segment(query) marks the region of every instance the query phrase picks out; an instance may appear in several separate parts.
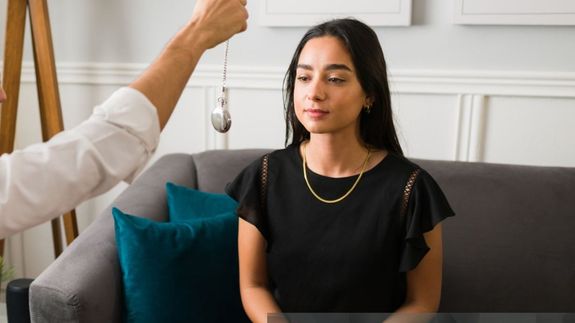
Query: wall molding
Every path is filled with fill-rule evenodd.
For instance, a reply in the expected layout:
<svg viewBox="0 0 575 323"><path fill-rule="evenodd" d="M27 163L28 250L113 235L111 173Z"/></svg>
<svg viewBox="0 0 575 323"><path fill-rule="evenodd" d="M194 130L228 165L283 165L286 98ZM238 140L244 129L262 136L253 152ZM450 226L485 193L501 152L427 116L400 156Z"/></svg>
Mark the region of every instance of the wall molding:
<svg viewBox="0 0 575 323"><path fill-rule="evenodd" d="M330 19L347 17L352 16L357 18L372 26L408 26L411 24L412 9L412 0L388 0L376 2L348 3L344 2L340 2L334 5L332 1L315 1L313 6L305 5L306 1L301 1L261 0L258 23L263 26L280 27L311 26Z"/></svg>
<svg viewBox="0 0 575 323"><path fill-rule="evenodd" d="M474 95L465 94L458 95L457 106L456 110L458 115L457 119L456 130L454 160L459 161L466 161L477 162L483 160L483 155L485 132L486 97L482 95Z"/></svg>
<svg viewBox="0 0 575 323"><path fill-rule="evenodd" d="M502 71L460 71L438 70L399 70L391 73L392 90L400 93L475 94L489 96L515 96L538 97L560 97L575 98L575 73L553 72ZM394 83L396 88L393 88Z"/></svg>
<svg viewBox="0 0 575 323"><path fill-rule="evenodd" d="M575 25L575 13L573 3L569 0L565 0L549 2L538 2L518 0L501 2L494 6L494 0L455 0L454 23L459 24L500 25Z"/></svg>
<svg viewBox="0 0 575 323"><path fill-rule="evenodd" d="M392 92L399 93L424 94L473 94L491 96L559 97L566 98L575 98L575 72L496 71L487 71L479 70L459 71L437 69L433 70L416 70L400 69L390 71L390 84ZM146 68L147 64L89 63L58 63L57 67L59 84L114 85L121 86L129 83ZM246 89L261 89L280 90L283 81L285 69L281 67L265 67L233 65L228 67L228 78L227 83L230 88ZM187 87L204 87L219 86L221 79L222 67L218 65L199 65L189 83ZM35 83L35 74L33 64L28 62L23 64L22 83Z"/></svg>

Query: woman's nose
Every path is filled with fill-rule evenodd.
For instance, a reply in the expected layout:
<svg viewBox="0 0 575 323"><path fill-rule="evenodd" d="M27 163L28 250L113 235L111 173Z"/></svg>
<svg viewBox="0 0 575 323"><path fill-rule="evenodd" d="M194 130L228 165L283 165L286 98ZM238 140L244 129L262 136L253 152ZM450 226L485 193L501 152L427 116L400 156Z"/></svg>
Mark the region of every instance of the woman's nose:
<svg viewBox="0 0 575 323"><path fill-rule="evenodd" d="M316 101L325 99L325 93L322 82L321 81L316 79L317 80L313 80L309 83L308 94L308 98L311 100Z"/></svg>

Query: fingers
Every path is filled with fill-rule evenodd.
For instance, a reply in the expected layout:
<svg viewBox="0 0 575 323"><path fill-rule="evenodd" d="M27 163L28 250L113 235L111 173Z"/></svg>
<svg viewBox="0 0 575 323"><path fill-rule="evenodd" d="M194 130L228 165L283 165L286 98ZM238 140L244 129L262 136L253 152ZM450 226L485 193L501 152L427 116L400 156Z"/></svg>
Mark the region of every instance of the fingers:
<svg viewBox="0 0 575 323"><path fill-rule="evenodd" d="M234 34L245 31L247 28L248 13L247 8L247 0L198 0L195 5L193 14L190 22L196 25L196 35L202 35L201 37L205 42L207 48L211 48L233 36Z"/></svg>
<svg viewBox="0 0 575 323"><path fill-rule="evenodd" d="M235 16L240 21L236 21L235 27L238 28L235 33L243 32L243 31L247 30L247 21L249 17L249 14L246 7L247 3L247 0L237 0L241 5L241 7L234 6L235 8L235 13L232 14L226 17L229 19L230 22L235 19L230 17Z"/></svg>
<svg viewBox="0 0 575 323"><path fill-rule="evenodd" d="M249 17L249 13L248 13L247 9L244 8L243 13L244 14L243 19L243 23L241 27L240 32L247 30L247 21ZM244 3L242 4L245 6L247 2L247 0L239 0Z"/></svg>

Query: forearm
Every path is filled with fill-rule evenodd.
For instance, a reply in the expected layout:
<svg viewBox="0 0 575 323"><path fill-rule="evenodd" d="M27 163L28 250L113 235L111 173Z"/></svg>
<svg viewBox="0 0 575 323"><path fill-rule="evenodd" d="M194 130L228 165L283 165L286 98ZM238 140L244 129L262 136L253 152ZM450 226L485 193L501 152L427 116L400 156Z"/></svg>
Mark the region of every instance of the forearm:
<svg viewBox="0 0 575 323"><path fill-rule="evenodd" d="M264 323L268 322L268 314L275 313L281 313L281 309L280 309L272 295L266 287L250 287L248 288L242 288L241 291L242 302L246 313L252 322L257 323ZM274 320L274 322L280 323L282 320Z"/></svg>
<svg viewBox="0 0 575 323"><path fill-rule="evenodd" d="M137 79L128 86L138 90L142 93L154 104L157 109L161 129L165 126L201 56L205 52L206 48L199 40L192 37L196 32L196 27L195 23L190 23L186 27L176 34L153 64Z"/></svg>

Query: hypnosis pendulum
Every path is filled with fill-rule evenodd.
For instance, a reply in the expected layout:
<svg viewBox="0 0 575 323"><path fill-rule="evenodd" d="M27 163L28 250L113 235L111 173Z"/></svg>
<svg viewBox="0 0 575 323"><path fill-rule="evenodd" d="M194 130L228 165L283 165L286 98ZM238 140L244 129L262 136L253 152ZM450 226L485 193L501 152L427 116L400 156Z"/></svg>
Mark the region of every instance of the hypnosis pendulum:
<svg viewBox="0 0 575 323"><path fill-rule="evenodd" d="M212 112L211 117L211 121L213 126L215 130L221 133L225 133L230 129L231 125L231 116L228 109L227 94L226 80L227 66L227 58L228 54L229 40L225 43L225 52L223 70L223 77L221 93L220 97L217 100L218 104Z"/></svg>

